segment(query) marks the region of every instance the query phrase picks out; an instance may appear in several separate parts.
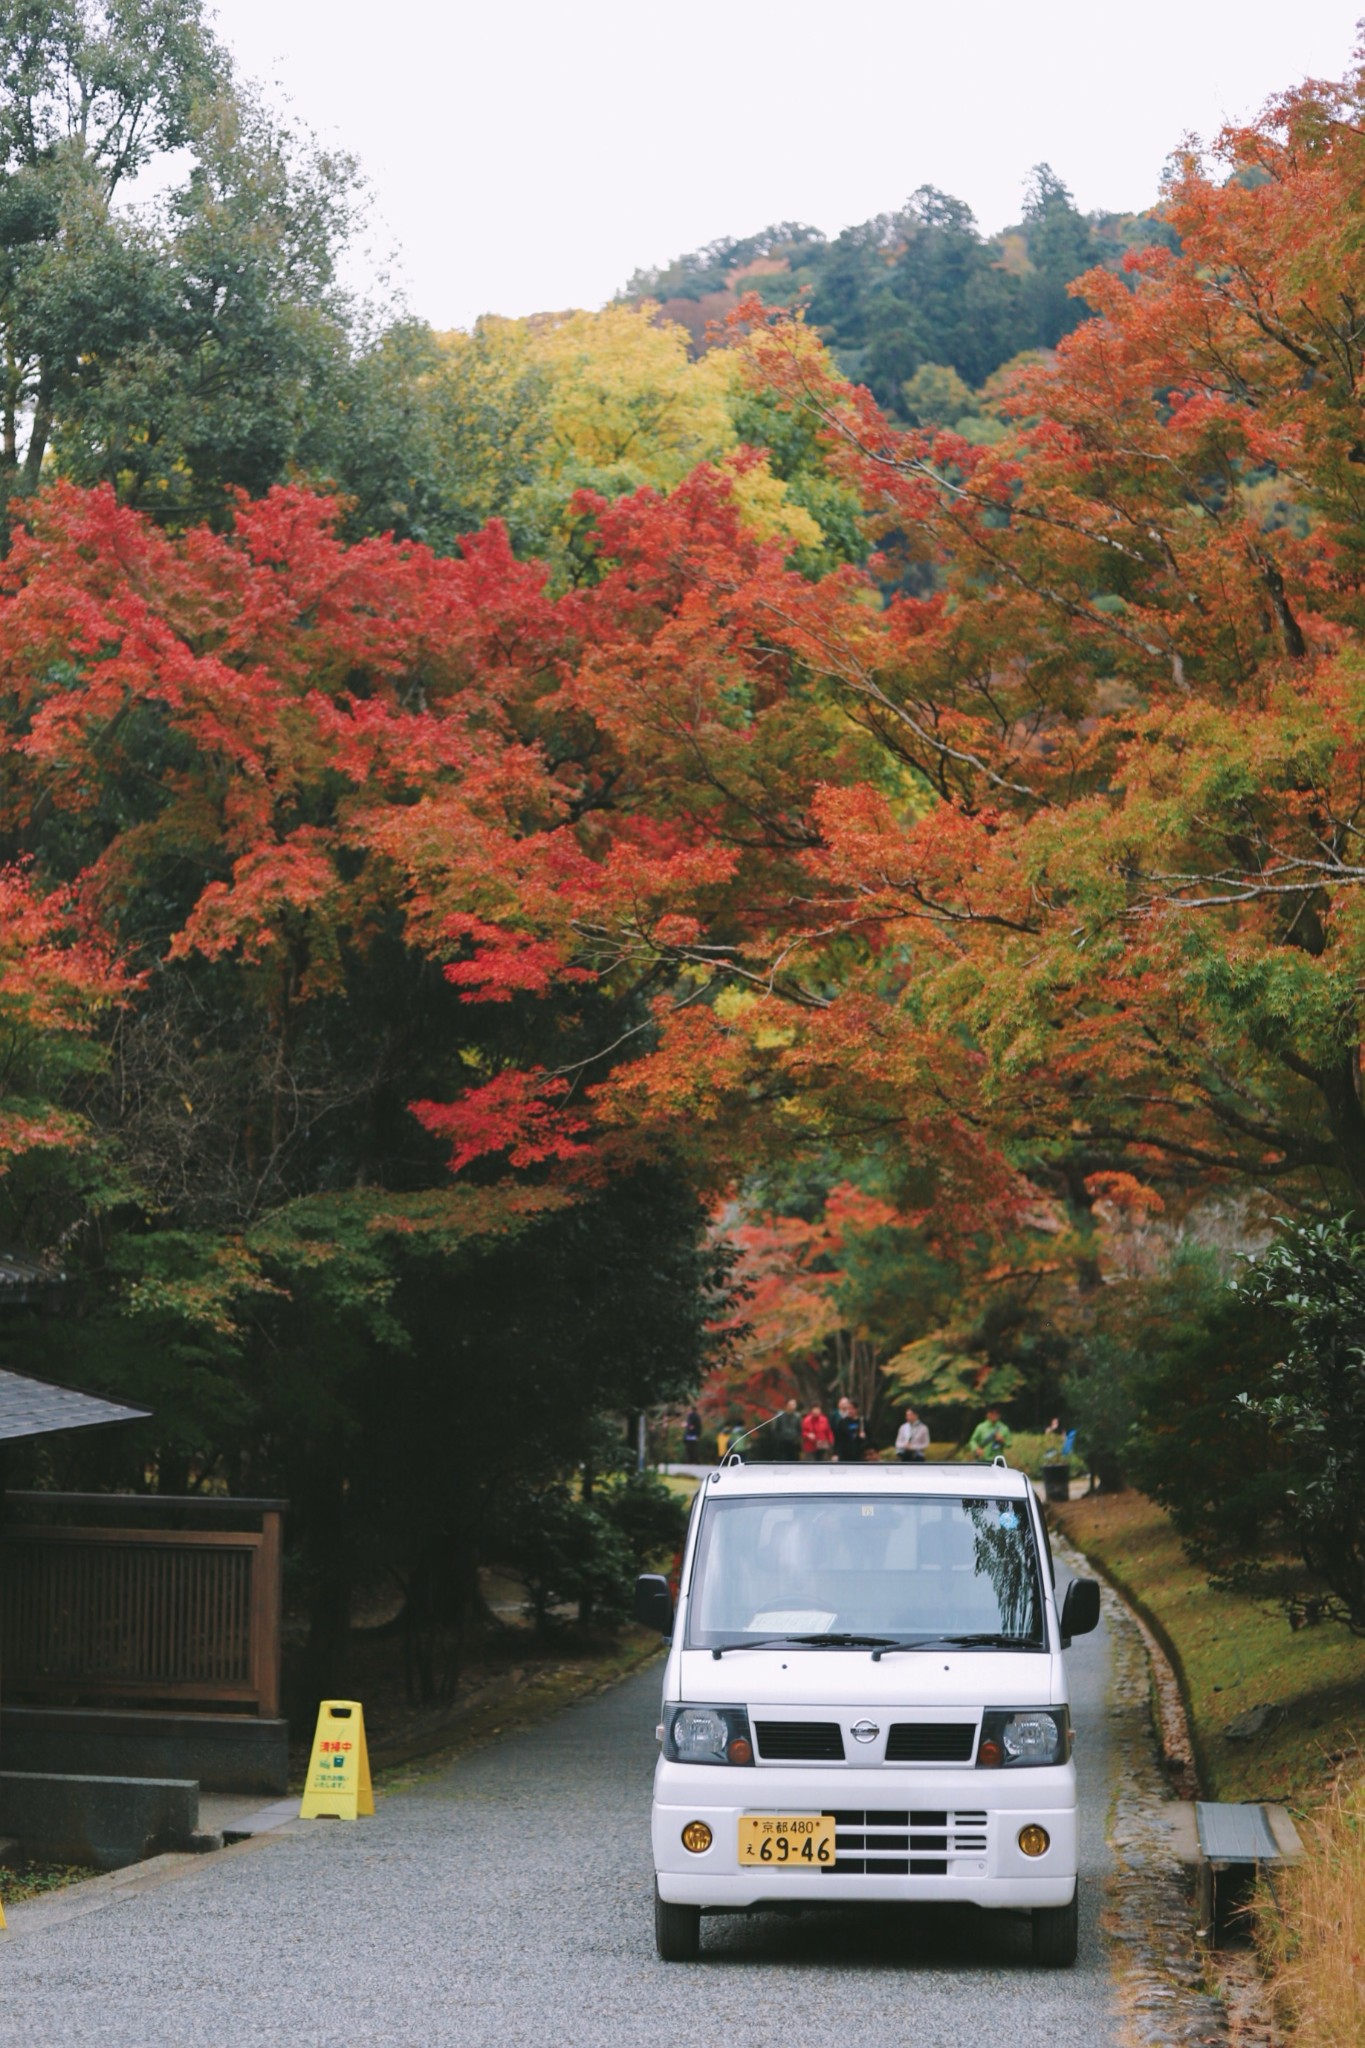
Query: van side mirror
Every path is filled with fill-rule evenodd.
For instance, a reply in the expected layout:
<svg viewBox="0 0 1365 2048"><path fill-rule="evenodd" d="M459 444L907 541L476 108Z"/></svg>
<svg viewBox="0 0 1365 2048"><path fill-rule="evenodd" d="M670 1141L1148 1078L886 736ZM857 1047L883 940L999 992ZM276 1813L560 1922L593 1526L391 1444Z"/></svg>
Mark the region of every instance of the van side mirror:
<svg viewBox="0 0 1365 2048"><path fill-rule="evenodd" d="M643 1574L636 1579L633 1612L635 1623L670 1638L673 1631L673 1601L667 1578L656 1574Z"/></svg>
<svg viewBox="0 0 1365 2048"><path fill-rule="evenodd" d="M1101 1610L1100 1587L1096 1580L1072 1580L1065 1597L1060 1622L1061 1635L1063 1647L1068 1645L1072 1637L1092 1632L1098 1626Z"/></svg>

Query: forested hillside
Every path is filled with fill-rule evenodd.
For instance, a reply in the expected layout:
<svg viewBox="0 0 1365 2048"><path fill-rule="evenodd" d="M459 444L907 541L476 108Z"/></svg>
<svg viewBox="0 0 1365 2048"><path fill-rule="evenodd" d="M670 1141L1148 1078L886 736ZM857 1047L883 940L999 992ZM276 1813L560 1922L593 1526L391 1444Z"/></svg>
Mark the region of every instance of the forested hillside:
<svg viewBox="0 0 1365 2048"><path fill-rule="evenodd" d="M445 334L341 287L357 175L245 93L195 0L42 5L0 16L0 326L5 344L0 591L0 1242L61 1274L61 1314L7 1316L3 1358L147 1403L152 1423L29 1476L287 1494L319 1685L335 1672L362 1558L403 1584L413 1631L468 1620L482 1562L516 1557L547 1598L617 1613L631 1557L658 1540L657 1503L618 1482L626 1426L703 1393L709 1420L852 1389L880 1434L892 1399L913 1396L951 1429L985 1396L1040 1425L1064 1402L1099 1456L1187 1476L1148 1424L1178 1408L1227 1467L1229 1517L1194 1509L1190 1538L1223 1555L1275 1540L1358 1605L1338 1527L1308 1529L1313 1404L1264 1335L1295 1291L1278 1267L1255 1307L1225 1287L1231 1260L1294 1208L1330 1235L1302 1252L1306 1292L1355 1301L1350 1222L1365 1195L1360 996L1361 668L1361 78L1303 88L1177 169L1152 216L1088 220L1040 169L1018 230L990 241L941 193L830 241L786 227L637 279L628 302ZM1154 1381L1149 1319L1180 1323Z"/></svg>
<svg viewBox="0 0 1365 2048"><path fill-rule="evenodd" d="M934 384L905 388L929 364L949 369L976 391L1005 363L1027 351L1052 348L1084 318L1085 308L1067 287L1097 264L1116 268L1130 249L1173 245L1174 231L1157 211L1139 216L1080 213L1062 180L1044 163L1031 174L1020 223L996 236L984 236L966 204L931 186L922 187L899 209L846 229L833 239L798 223L779 223L744 239L725 238L665 266L636 272L625 294L632 304L652 299L702 343L708 326L733 310L743 292L754 292L769 306L801 307L847 377L868 386L886 411L919 424L952 423L935 409Z"/></svg>

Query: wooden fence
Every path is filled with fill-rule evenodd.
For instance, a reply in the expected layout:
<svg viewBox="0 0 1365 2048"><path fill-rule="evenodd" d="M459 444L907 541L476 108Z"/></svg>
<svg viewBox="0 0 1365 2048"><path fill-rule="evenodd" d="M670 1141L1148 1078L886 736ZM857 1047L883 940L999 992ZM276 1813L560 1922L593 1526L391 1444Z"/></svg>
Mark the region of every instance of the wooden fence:
<svg viewBox="0 0 1365 2048"><path fill-rule="evenodd" d="M0 1678L6 1699L77 1704L214 1704L273 1718L279 1712L282 1502L208 1497L9 1494L0 1539ZM141 1521L170 1518L182 1527L126 1526L130 1512ZM204 1526L224 1520L257 1522L255 1528Z"/></svg>

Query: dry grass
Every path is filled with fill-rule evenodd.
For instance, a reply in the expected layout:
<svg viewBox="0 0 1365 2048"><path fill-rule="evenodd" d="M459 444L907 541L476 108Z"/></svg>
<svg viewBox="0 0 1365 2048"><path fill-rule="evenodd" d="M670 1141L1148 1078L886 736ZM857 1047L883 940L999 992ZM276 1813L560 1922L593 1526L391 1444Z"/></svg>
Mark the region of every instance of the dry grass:
<svg viewBox="0 0 1365 2048"><path fill-rule="evenodd" d="M1306 1852L1302 1864L1278 1880L1276 1889L1282 1918L1270 1907L1257 1916L1269 1949L1267 1961L1276 2003L1296 2048L1357 2048L1365 2038L1365 1787L1357 1786L1354 1795L1339 1797L1300 1826Z"/></svg>

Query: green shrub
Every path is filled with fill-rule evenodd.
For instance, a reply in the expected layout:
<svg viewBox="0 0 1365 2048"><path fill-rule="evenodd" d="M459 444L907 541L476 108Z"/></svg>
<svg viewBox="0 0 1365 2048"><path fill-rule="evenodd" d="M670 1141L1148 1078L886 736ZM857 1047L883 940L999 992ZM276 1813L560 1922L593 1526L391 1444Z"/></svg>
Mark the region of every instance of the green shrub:
<svg viewBox="0 0 1365 2048"><path fill-rule="evenodd" d="M671 1560L682 1545L688 1521L688 1504L670 1490L654 1472L637 1473L596 1495L594 1504L628 1545L637 1572Z"/></svg>
<svg viewBox="0 0 1365 2048"><path fill-rule="evenodd" d="M1130 1481L1167 1508L1192 1557L1218 1571L1243 1575L1261 1558L1284 1551L1293 1471L1282 1431L1249 1410L1242 1396L1266 1392L1283 1341L1282 1326L1223 1277L1212 1255L1189 1249L1159 1279L1122 1283L1107 1292L1068 1388L1068 1412L1078 1427L1080 1448L1106 1485Z"/></svg>
<svg viewBox="0 0 1365 2048"><path fill-rule="evenodd" d="M636 1561L628 1538L602 1508L576 1497L565 1484L554 1484L516 1502L515 1510L504 1513L497 1553L525 1582L527 1610L539 1630L544 1630L553 1609L575 1605L579 1619L617 1627L629 1617Z"/></svg>
<svg viewBox="0 0 1365 2048"><path fill-rule="evenodd" d="M1275 1432L1296 1469L1286 1489L1285 1512L1291 1541L1311 1573L1328 1587L1331 1601L1314 1603L1314 1619L1328 1611L1365 1634L1365 1235L1344 1218L1325 1223L1285 1225L1283 1235L1260 1256L1237 1292L1241 1305L1277 1331L1277 1357L1264 1384L1239 1396L1247 1421L1241 1436L1256 1430Z"/></svg>

